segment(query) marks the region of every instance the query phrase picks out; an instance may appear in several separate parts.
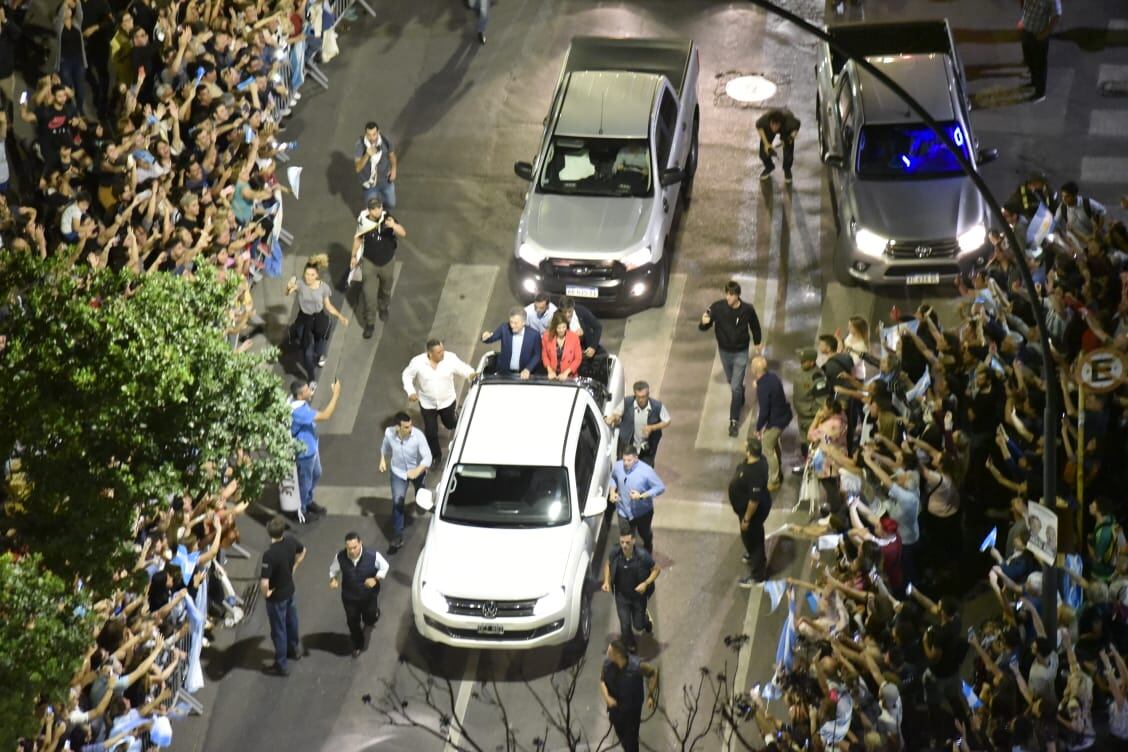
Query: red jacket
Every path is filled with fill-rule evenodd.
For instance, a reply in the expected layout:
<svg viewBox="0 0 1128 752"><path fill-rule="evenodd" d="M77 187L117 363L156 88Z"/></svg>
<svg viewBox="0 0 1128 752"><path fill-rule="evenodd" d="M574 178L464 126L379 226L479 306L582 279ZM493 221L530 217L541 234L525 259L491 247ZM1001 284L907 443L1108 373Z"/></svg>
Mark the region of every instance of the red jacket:
<svg viewBox="0 0 1128 752"><path fill-rule="evenodd" d="M579 337L570 329L565 336L563 356L558 363L557 354L557 344L555 335L546 331L542 337L542 346L541 351L542 361L546 368L557 374L568 370L569 376L575 376L582 360L582 352Z"/></svg>

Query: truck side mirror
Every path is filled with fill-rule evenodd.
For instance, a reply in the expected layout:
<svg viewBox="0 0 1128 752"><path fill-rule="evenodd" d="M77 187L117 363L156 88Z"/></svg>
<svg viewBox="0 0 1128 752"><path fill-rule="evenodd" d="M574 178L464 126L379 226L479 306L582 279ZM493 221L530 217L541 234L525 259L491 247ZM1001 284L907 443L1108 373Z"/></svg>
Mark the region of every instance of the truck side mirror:
<svg viewBox="0 0 1128 752"><path fill-rule="evenodd" d="M999 150L995 148L982 148L978 150L977 157L978 164L986 164L996 160L999 156Z"/></svg>
<svg viewBox="0 0 1128 752"><path fill-rule="evenodd" d="M585 504L582 511L582 516L586 518L603 514L606 510L607 504L607 498L603 495L590 496Z"/></svg>
<svg viewBox="0 0 1128 752"><path fill-rule="evenodd" d="M830 167L837 169L841 169L844 165L844 160L841 154L829 152L823 156L823 162Z"/></svg>
<svg viewBox="0 0 1128 752"><path fill-rule="evenodd" d="M519 161L514 164L515 175L531 182L533 179L533 165L529 162Z"/></svg>
<svg viewBox="0 0 1128 752"><path fill-rule="evenodd" d="M668 168L661 171L659 180L661 187L668 187L677 183L682 182L685 178L685 171L679 168Z"/></svg>

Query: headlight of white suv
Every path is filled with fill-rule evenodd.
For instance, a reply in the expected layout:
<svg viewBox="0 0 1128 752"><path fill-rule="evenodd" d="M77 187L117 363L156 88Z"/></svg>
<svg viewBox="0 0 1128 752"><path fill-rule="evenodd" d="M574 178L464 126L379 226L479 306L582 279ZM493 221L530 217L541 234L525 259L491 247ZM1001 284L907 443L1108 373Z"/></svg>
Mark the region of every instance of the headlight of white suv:
<svg viewBox="0 0 1128 752"><path fill-rule="evenodd" d="M526 242L522 242L519 247L518 252L519 258L534 266L539 266L546 256L542 251L535 248L530 244Z"/></svg>
<svg viewBox="0 0 1128 752"><path fill-rule="evenodd" d="M962 234L958 238L958 243L961 253L968 253L977 250L983 246L986 240L986 227L981 223L974 226Z"/></svg>
<svg viewBox="0 0 1128 752"><path fill-rule="evenodd" d="M566 594L564 588L558 589L539 599L538 599L534 607L534 616L543 616L552 614L558 612L564 608L566 603Z"/></svg>
<svg viewBox="0 0 1128 752"><path fill-rule="evenodd" d="M434 586L425 582L421 585L420 592L420 600L423 607L429 611L437 613L447 613L449 609L446 599Z"/></svg>
<svg viewBox="0 0 1128 752"><path fill-rule="evenodd" d="M865 228L860 227L856 230L855 239L855 244L857 248L862 254L873 257L878 258L884 254L889 243L889 239L879 235Z"/></svg>
<svg viewBox="0 0 1128 752"><path fill-rule="evenodd" d="M627 270L632 270L640 267L652 261L651 248L647 246L632 252L622 259L621 263L625 266Z"/></svg>

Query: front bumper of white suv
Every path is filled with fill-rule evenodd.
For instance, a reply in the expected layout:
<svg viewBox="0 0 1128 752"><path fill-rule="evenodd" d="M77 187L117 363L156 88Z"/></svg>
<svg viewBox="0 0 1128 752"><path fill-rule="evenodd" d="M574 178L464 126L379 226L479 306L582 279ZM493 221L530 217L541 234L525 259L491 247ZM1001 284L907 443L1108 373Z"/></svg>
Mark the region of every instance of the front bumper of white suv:
<svg viewBox="0 0 1128 752"><path fill-rule="evenodd" d="M575 635L577 618L570 613L572 609L563 590L548 597L517 600L491 600L448 596L432 591L425 584L413 590L413 612L416 629L428 640L456 647L525 649L566 643Z"/></svg>

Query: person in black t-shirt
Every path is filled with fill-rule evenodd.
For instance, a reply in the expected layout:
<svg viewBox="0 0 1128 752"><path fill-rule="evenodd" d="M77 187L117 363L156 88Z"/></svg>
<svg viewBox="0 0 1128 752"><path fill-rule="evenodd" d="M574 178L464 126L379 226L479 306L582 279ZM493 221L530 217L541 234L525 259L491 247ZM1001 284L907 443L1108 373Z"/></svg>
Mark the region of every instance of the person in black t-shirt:
<svg viewBox="0 0 1128 752"><path fill-rule="evenodd" d="M638 752L642 709L644 705L651 710L655 707L658 682L658 670L651 664L639 661L637 657L629 655L627 648L621 640L614 640L609 643L601 673L600 691L611 722L624 752ZM648 687L644 688L643 677L648 678Z"/></svg>
<svg viewBox="0 0 1128 752"><path fill-rule="evenodd" d="M759 155L764 167L760 176L761 180L767 180L774 169L774 163L772 158L775 153L774 140L779 137L783 151L783 169L786 183L790 184L792 180L791 168L794 160L794 142L800 126L800 122L791 111L785 108L777 108L769 111L757 120L755 126L760 136Z"/></svg>
<svg viewBox="0 0 1128 752"><path fill-rule="evenodd" d="M771 509L772 501L768 486L769 477L768 462L763 458L761 440L753 435L747 439L745 460L738 466L728 488L729 502L740 520L740 535L746 550L742 560L751 566L751 574L737 581L741 588L750 588L755 582L763 582L766 577L767 564L765 551L764 524Z"/></svg>
<svg viewBox="0 0 1128 752"><path fill-rule="evenodd" d="M387 321L394 278L394 261L398 239L407 236L404 227L385 211L381 199L373 197L368 200L366 210L359 215L352 248L351 269L359 270L361 289L359 312L364 325L363 337L367 339L373 337L377 315L381 321Z"/></svg>
<svg viewBox="0 0 1128 752"><path fill-rule="evenodd" d="M953 714L958 715L963 713L963 699L960 669L968 649L968 644L961 625L958 600L945 595L936 608L939 618L939 625L931 627L925 632L922 643L929 665L923 677L923 682L926 700L930 705L939 706L942 702L947 701Z"/></svg>
<svg viewBox="0 0 1128 752"><path fill-rule="evenodd" d="M49 104L36 108L33 113L26 104L21 105L20 112L21 119L36 126L37 132L37 143L44 161L49 162L56 158L62 145L75 145L75 128L85 128L74 105L70 100L67 88L59 83L51 87L52 100Z"/></svg>
<svg viewBox="0 0 1128 752"><path fill-rule="evenodd" d="M730 405L729 436L736 437L741 413L745 400L745 380L749 359L749 343L754 342L757 354L761 352L762 331L754 306L741 300L741 287L735 280L731 280L724 286L724 298L713 303L702 315L698 330L703 331L714 328L721 363L731 391Z"/></svg>
<svg viewBox="0 0 1128 752"><path fill-rule="evenodd" d="M653 632L653 623L646 607L648 599L653 591L653 584L661 570L647 550L636 545L633 533L628 529L620 528L619 545L609 556L604 566L602 588L603 592L613 592L621 629L621 640L631 653L637 652L634 631Z"/></svg>
<svg viewBox="0 0 1128 752"><path fill-rule="evenodd" d="M268 670L283 676L289 675L288 659L299 660L301 656L298 617L295 600L295 587L293 575L306 553L304 545L294 537L286 535L286 520L280 516L275 516L266 527L271 539L271 546L263 553L260 576L260 588L264 598L276 660Z"/></svg>

